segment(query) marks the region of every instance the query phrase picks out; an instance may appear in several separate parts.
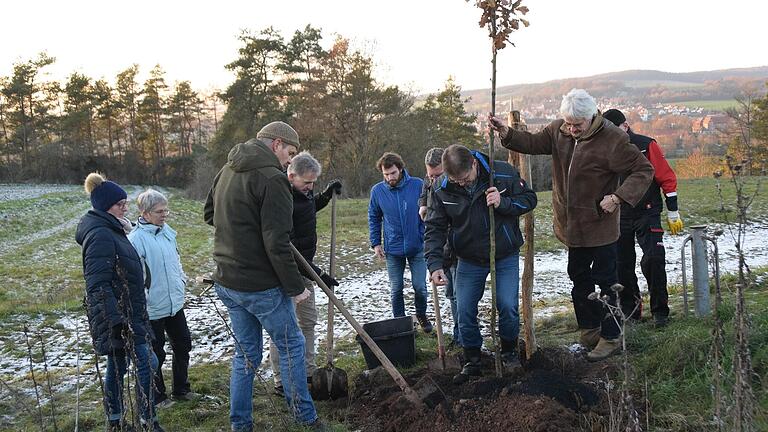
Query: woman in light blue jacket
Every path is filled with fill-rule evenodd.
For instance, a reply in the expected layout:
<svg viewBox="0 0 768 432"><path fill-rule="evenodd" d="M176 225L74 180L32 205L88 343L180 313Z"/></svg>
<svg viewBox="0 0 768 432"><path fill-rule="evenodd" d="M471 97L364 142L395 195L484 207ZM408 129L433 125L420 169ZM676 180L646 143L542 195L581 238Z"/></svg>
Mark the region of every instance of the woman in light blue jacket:
<svg viewBox="0 0 768 432"><path fill-rule="evenodd" d="M128 236L140 257L144 268L144 287L146 291L147 309L154 336L153 348L159 363L155 375L155 404L160 407L166 407L173 403L167 396L162 373L162 368L166 355L164 347L167 334L173 352L172 369L173 377L172 398L178 400L194 400L199 396L191 392L188 377L189 355L191 348L191 337L184 313L185 289L187 277L183 271L177 246L176 232L165 223L170 213L167 197L155 190L149 189L138 196L137 203L141 214L136 227Z"/></svg>

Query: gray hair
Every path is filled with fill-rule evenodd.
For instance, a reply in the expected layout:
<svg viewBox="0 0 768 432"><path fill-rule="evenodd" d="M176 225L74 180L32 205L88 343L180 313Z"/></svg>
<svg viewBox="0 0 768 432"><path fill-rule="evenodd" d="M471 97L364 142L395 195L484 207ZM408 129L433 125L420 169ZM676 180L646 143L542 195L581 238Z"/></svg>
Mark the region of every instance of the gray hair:
<svg viewBox="0 0 768 432"><path fill-rule="evenodd" d="M288 167L288 173L300 176L303 176L309 174L314 174L318 176L321 174L322 170L320 163L307 151L302 151L291 159L291 163Z"/></svg>
<svg viewBox="0 0 768 432"><path fill-rule="evenodd" d="M568 117L591 120L596 115L598 111L595 99L584 90L582 89L573 89L563 96L560 108L560 114L564 117Z"/></svg>
<svg viewBox="0 0 768 432"><path fill-rule="evenodd" d="M158 205L167 204L168 200L163 194L156 190L150 188L140 194L137 198L137 205L140 212L147 212L151 210Z"/></svg>
<svg viewBox="0 0 768 432"><path fill-rule="evenodd" d="M429 166L434 168L442 164L442 156L444 152L444 149L439 147L435 147L428 150L425 156L425 165Z"/></svg>

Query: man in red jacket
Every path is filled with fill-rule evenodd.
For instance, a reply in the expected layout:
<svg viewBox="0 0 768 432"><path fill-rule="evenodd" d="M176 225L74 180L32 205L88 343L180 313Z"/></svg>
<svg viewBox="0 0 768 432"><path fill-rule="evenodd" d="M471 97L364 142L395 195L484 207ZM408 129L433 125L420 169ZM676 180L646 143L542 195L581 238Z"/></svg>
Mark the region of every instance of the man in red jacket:
<svg viewBox="0 0 768 432"><path fill-rule="evenodd" d="M637 134L630 128L623 113L616 109L610 109L602 115L628 134L631 142L644 154L655 169L654 179L643 198L634 208L626 204L621 206L620 229L620 237L618 241L618 257L617 264L619 281L625 288L621 294L621 303L626 315L638 320L641 318L642 302L635 272L636 255L635 250L635 236L643 252L641 260L641 269L647 281L650 298L651 311L657 327L664 327L667 323L669 314L667 284L665 265L665 252L661 222L661 213L663 209L661 195L663 191L667 209L667 221L670 232L674 235L683 230L683 223L680 219L676 189L677 183L676 175L667 162L658 143L652 138Z"/></svg>

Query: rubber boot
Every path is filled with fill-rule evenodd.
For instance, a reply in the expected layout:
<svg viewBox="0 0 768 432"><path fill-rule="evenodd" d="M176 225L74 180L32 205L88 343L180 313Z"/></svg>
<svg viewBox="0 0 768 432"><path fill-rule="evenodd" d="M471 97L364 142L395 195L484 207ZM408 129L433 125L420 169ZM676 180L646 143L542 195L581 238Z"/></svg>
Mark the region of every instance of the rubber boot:
<svg viewBox="0 0 768 432"><path fill-rule="evenodd" d="M480 348L464 348L464 356L467 361L459 374L455 375L453 379L453 383L458 385L467 382L471 376L482 376L481 367L481 359Z"/></svg>
<svg viewBox="0 0 768 432"><path fill-rule="evenodd" d="M601 337L596 347L591 351L587 355L587 359L592 362L597 361L603 360L617 352L621 347L619 338L611 340L607 339Z"/></svg>
<svg viewBox="0 0 768 432"><path fill-rule="evenodd" d="M593 350L598 344L600 339L600 327L589 329L580 329L581 335L580 333L579 343L583 346L589 350Z"/></svg>

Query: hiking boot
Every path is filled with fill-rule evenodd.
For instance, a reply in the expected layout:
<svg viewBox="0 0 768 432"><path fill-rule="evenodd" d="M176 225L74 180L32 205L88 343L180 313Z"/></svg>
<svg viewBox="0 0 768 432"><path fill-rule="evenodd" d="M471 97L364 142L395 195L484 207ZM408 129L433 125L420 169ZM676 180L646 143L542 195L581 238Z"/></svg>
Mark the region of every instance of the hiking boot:
<svg viewBox="0 0 768 432"><path fill-rule="evenodd" d="M432 324L429 320L426 315L417 315L417 319L422 329L425 333L431 333L433 329L433 325Z"/></svg>
<svg viewBox="0 0 768 432"><path fill-rule="evenodd" d="M107 432L134 432L135 430L132 425L128 424L122 424L119 419L114 421L109 421L107 428Z"/></svg>
<svg viewBox="0 0 768 432"><path fill-rule="evenodd" d="M319 419L321 418L317 418L314 422L310 423L305 426L311 431L316 432L330 432L332 429L327 426L324 422Z"/></svg>
<svg viewBox="0 0 768 432"><path fill-rule="evenodd" d="M611 340L600 337L597 346L591 351L587 355L587 360L592 362L597 361L603 360L617 352L621 348L619 338Z"/></svg>
<svg viewBox="0 0 768 432"><path fill-rule="evenodd" d="M589 329L580 329L580 333L579 343L583 346L589 350L593 349L597 346L600 339L600 327Z"/></svg>
<svg viewBox="0 0 768 432"><path fill-rule="evenodd" d="M654 324L656 328L662 328L667 326L668 324L668 316L662 315L654 315Z"/></svg>
<svg viewBox="0 0 768 432"><path fill-rule="evenodd" d="M160 401L155 403L155 407L158 409L165 409L169 408L175 404L176 403L172 400L166 397Z"/></svg>
<svg viewBox="0 0 768 432"><path fill-rule="evenodd" d="M458 385L464 383L469 380L469 377L474 376L482 376L480 353L480 348L464 348L464 355L467 360L460 373L453 377L453 383Z"/></svg>
<svg viewBox="0 0 768 432"><path fill-rule="evenodd" d="M193 392L189 392L178 395L172 395L173 400L178 401L197 401L201 399L202 395L198 393Z"/></svg>
<svg viewBox="0 0 768 432"><path fill-rule="evenodd" d="M517 339L510 341L501 339L501 359L505 370L511 373L517 372L522 366L518 354Z"/></svg>

